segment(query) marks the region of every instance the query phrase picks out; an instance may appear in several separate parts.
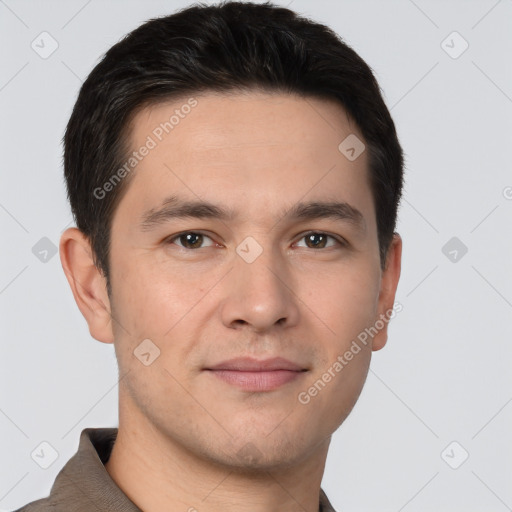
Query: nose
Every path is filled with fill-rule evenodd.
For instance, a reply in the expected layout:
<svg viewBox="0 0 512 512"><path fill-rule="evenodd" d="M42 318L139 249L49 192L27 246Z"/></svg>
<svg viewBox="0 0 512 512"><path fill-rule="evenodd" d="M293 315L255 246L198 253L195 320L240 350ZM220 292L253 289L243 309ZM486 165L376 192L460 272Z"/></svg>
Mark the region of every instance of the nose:
<svg viewBox="0 0 512 512"><path fill-rule="evenodd" d="M246 327L253 331L262 333L278 326L289 328L297 324L299 317L298 297L294 288L293 276L282 259L270 250L263 250L262 254L254 261L249 263L237 255L235 259L234 267L227 277L224 290L225 295L221 311L223 325L228 327L238 329Z"/></svg>

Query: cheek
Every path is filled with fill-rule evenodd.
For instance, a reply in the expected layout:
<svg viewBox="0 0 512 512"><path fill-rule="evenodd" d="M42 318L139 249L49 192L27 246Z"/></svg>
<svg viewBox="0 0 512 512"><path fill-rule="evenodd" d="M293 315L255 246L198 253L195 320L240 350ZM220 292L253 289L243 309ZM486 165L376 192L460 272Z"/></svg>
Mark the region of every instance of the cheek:
<svg viewBox="0 0 512 512"><path fill-rule="evenodd" d="M328 275L318 274L304 282L305 289L310 289L307 293L307 304L313 313L319 318L330 333L329 337L334 341L335 349L341 349L374 321L377 313L379 284L379 275L369 264L365 267L348 264L340 266L335 272L331 271Z"/></svg>
<svg viewBox="0 0 512 512"><path fill-rule="evenodd" d="M366 329L373 324L377 313L379 281L379 274L368 264L364 269L351 268L342 273L340 279L330 283L328 294L331 300L323 302L323 306L328 313L326 320L334 333L329 336L330 342L326 343L322 363L316 376L316 382L327 382L328 391L323 395L325 409L332 408L330 414L333 421L341 422L347 416L357 400L365 382L371 358L371 344L369 339L364 337Z"/></svg>
<svg viewBox="0 0 512 512"><path fill-rule="evenodd" d="M161 337L186 316L201 299L209 288L208 282L203 282L205 275L199 278L197 273L187 272L186 266L182 265L178 268L157 253L146 253L130 260L119 260L112 281L115 296L116 312L125 324L126 330L138 337Z"/></svg>

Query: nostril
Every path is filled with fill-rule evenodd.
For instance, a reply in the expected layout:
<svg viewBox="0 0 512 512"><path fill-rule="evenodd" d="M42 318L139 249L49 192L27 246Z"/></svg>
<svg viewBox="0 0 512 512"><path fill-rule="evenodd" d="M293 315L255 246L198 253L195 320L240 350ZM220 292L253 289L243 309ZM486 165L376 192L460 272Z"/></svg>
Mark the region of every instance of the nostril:
<svg viewBox="0 0 512 512"><path fill-rule="evenodd" d="M233 322L234 324L243 325L248 325L248 322L242 319L238 319Z"/></svg>

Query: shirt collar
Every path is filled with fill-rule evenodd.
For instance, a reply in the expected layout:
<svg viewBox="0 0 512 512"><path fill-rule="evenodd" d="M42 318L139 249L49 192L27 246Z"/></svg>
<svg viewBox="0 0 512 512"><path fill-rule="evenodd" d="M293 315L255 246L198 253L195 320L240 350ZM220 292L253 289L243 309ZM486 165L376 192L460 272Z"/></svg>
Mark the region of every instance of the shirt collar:
<svg viewBox="0 0 512 512"><path fill-rule="evenodd" d="M124 493L111 478L104 465L108 461L118 432L118 428L86 428L81 432L78 450L58 474L50 492L48 499L51 504L58 504L62 507L77 512L103 511L116 512L142 512ZM320 503L319 512L335 512L323 490L320 488Z"/></svg>

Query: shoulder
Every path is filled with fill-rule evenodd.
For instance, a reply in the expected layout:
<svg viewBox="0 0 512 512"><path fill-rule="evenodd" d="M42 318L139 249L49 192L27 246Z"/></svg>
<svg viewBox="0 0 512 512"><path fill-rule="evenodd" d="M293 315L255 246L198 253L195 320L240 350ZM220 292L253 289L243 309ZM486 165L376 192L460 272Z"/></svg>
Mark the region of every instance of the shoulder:
<svg viewBox="0 0 512 512"><path fill-rule="evenodd" d="M42 498L31 502L27 504L22 507L15 510L12 512L35 512L52 511L57 512L59 509L55 505L51 503L49 498Z"/></svg>

